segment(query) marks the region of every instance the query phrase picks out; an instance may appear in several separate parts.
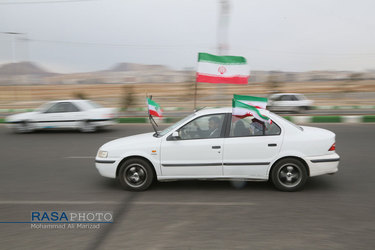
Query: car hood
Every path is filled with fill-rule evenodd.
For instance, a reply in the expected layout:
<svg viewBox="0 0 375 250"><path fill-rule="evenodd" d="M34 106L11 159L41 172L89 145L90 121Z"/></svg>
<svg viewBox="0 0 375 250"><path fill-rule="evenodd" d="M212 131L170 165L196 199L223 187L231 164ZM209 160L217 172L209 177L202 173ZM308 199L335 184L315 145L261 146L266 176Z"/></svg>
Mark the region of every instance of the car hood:
<svg viewBox="0 0 375 250"><path fill-rule="evenodd" d="M38 113L39 112L28 112L26 113L22 113L11 115L6 117L6 122L13 122L25 120L31 119L34 115Z"/></svg>
<svg viewBox="0 0 375 250"><path fill-rule="evenodd" d="M101 148L102 150L106 150L108 151L121 149L123 150L124 148L129 149L129 148L134 149L147 145L152 145L160 141L160 138L155 137L153 136L154 132L150 132L150 133L139 134L137 135L125 137L110 141L104 144Z"/></svg>

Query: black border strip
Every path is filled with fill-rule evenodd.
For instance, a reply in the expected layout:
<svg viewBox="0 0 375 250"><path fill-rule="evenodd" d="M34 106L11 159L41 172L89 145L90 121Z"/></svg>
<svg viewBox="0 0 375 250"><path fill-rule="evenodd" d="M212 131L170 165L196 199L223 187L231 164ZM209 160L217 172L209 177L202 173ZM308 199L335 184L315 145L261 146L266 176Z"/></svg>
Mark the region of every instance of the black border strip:
<svg viewBox="0 0 375 250"><path fill-rule="evenodd" d="M200 163L198 164L162 164L163 167L193 167L210 166L222 166L222 163Z"/></svg>
<svg viewBox="0 0 375 250"><path fill-rule="evenodd" d="M269 162L249 162L247 163L225 163L222 165L227 166L242 166L257 165L268 165L271 163Z"/></svg>
<svg viewBox="0 0 375 250"><path fill-rule="evenodd" d="M111 164L115 162L115 160L95 160L96 163L106 163Z"/></svg>
<svg viewBox="0 0 375 250"><path fill-rule="evenodd" d="M312 163L316 163L331 162L335 162L340 160L340 158L335 158L333 159L325 159L311 160Z"/></svg>

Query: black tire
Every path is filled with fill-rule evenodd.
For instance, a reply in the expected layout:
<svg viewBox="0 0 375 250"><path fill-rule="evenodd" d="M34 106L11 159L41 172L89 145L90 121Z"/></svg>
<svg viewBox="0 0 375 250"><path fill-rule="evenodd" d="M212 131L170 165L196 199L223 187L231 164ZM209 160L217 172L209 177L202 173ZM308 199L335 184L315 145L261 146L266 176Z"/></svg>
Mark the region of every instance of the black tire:
<svg viewBox="0 0 375 250"><path fill-rule="evenodd" d="M81 132L88 133L92 133L97 131L97 128L92 122L88 121L82 121L81 123L80 130Z"/></svg>
<svg viewBox="0 0 375 250"><path fill-rule="evenodd" d="M152 183L154 178L154 173L150 164L146 161L142 159L137 158L133 158L125 161L121 164L118 176L117 177L121 185L125 190L134 191L143 191L147 189Z"/></svg>
<svg viewBox="0 0 375 250"><path fill-rule="evenodd" d="M276 163L276 164L272 169L271 176L271 180L274 186L279 190L284 191L291 192L301 190L304 186L306 182L308 177L306 168L304 164L300 161L296 159L292 158L286 158Z"/></svg>
<svg viewBox="0 0 375 250"><path fill-rule="evenodd" d="M32 129L29 122L26 120L24 121L22 121L16 124L14 128L14 132L17 133L21 134L24 133L28 133L32 132Z"/></svg>

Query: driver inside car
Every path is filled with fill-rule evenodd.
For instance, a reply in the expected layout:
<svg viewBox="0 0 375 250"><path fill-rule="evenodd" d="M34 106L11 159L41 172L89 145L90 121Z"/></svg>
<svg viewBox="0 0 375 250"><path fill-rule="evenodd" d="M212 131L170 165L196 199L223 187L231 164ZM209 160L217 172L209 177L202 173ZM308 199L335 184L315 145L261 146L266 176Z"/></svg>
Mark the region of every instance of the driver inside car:
<svg viewBox="0 0 375 250"><path fill-rule="evenodd" d="M216 138L220 137L220 124L221 126L220 118L216 117L218 116L212 116L214 117L210 117L208 121L208 130L202 130L196 122L195 125L197 126L197 130L201 138Z"/></svg>

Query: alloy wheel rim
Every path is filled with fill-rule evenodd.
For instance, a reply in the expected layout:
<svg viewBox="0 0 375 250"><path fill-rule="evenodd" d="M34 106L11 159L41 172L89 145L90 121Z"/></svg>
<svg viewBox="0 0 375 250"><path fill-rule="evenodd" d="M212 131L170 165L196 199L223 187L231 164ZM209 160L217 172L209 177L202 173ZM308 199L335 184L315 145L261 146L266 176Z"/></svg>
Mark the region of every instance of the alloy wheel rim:
<svg viewBox="0 0 375 250"><path fill-rule="evenodd" d="M301 169L298 165L290 163L286 163L288 164L284 164L279 170L277 175L280 182L283 186L291 188L296 186L301 182L302 178L302 173Z"/></svg>
<svg viewBox="0 0 375 250"><path fill-rule="evenodd" d="M125 170L123 176L125 181L129 186L134 187L138 187L142 186L145 182L147 178L147 173L145 169L142 165L138 164L130 164Z"/></svg>

